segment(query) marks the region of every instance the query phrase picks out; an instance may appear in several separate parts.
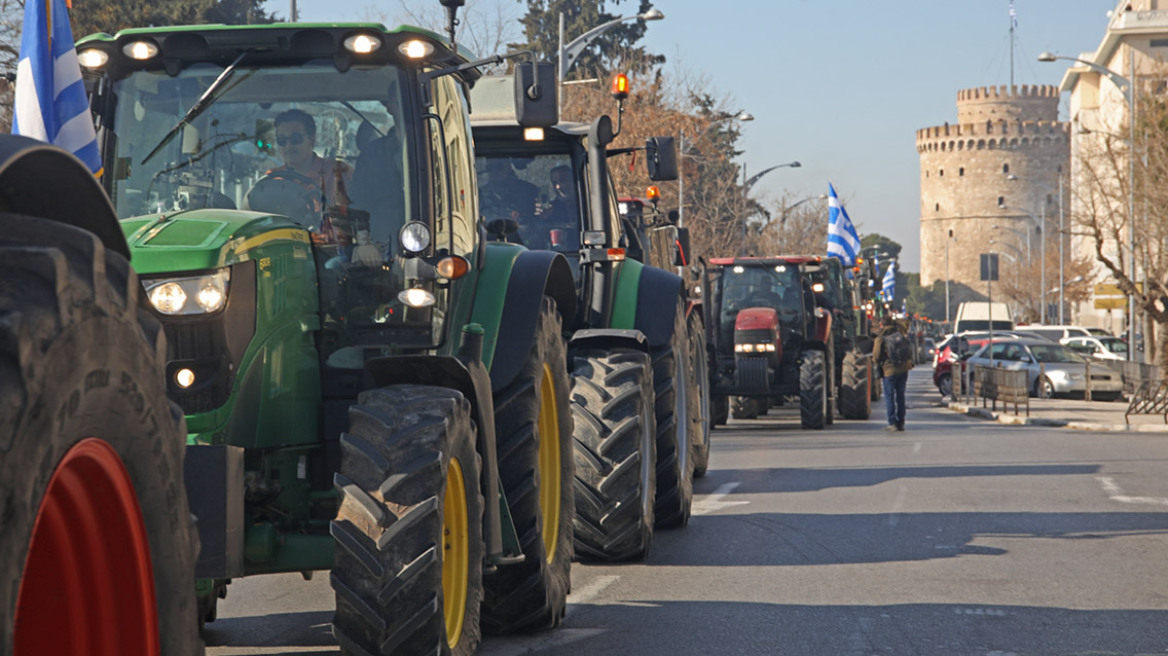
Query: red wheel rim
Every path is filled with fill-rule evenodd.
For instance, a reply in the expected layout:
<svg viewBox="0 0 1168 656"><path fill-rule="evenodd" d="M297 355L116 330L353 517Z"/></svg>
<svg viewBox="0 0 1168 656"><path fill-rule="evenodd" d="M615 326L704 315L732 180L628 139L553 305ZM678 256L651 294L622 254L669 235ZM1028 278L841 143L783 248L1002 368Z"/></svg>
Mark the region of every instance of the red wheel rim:
<svg viewBox="0 0 1168 656"><path fill-rule="evenodd" d="M88 438L75 444L60 462L49 483L38 510L22 578L16 611L14 648L16 656L63 654L95 656L134 654L156 655L160 652L156 604L149 548L141 512L130 477L116 451L102 439Z"/></svg>

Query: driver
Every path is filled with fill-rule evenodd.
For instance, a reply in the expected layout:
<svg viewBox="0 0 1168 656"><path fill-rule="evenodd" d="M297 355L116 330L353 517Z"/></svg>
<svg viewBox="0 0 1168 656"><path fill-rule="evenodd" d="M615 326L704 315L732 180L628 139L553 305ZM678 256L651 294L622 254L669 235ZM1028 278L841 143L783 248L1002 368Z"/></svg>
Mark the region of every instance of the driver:
<svg viewBox="0 0 1168 656"><path fill-rule="evenodd" d="M352 166L336 159L319 157L315 152L316 126L312 116L301 109L291 109L278 114L274 121L276 146L285 165L267 171L264 178L248 193L249 209L265 211L277 211L288 215L293 219L315 221L330 207L347 207L349 203L346 188L351 183L354 170ZM268 197L274 194L257 192L264 180L280 180L289 182L276 193L285 197L278 199ZM290 191L293 198L286 198Z"/></svg>

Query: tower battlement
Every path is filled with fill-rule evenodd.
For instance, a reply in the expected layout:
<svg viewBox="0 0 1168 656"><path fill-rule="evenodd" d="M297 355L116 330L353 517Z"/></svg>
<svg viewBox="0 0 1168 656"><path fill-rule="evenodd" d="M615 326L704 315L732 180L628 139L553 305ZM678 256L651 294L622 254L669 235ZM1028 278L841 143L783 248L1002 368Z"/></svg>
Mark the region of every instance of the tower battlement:
<svg viewBox="0 0 1168 656"><path fill-rule="evenodd" d="M1041 120L1056 121L1058 117L1058 106L1059 94L1057 85L1002 85L996 86L978 87L960 90L957 94L958 124L976 123L988 120Z"/></svg>
<svg viewBox="0 0 1168 656"><path fill-rule="evenodd" d="M1007 100L1019 98L1058 98L1058 87L1054 85L999 85L962 89L957 92L957 102L959 106L966 101L994 100Z"/></svg>
<svg viewBox="0 0 1168 656"><path fill-rule="evenodd" d="M916 130L916 141L918 153L969 150L981 148L996 148L1019 147L1065 142L1069 139L1069 123L1044 120L987 120L982 122L928 127Z"/></svg>

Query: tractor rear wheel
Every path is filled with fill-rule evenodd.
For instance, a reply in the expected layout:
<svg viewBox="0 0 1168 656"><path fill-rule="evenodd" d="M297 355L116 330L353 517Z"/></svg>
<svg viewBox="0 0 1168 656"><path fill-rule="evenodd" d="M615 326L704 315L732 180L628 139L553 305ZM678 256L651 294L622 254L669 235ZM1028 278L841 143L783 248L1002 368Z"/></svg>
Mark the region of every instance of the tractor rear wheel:
<svg viewBox="0 0 1168 656"><path fill-rule="evenodd" d="M758 417L760 413L760 406L767 401L750 397L735 396L731 398L730 405L730 414L736 419L753 419Z"/></svg>
<svg viewBox="0 0 1168 656"><path fill-rule="evenodd" d="M333 478L341 504L330 529L337 545L331 583L336 595L334 634L345 654L433 653L437 644L442 654L470 656L480 641L479 610L482 593L483 536L482 527L484 506L475 431L469 401L459 392L447 388L412 385L398 385L364 391L350 411L350 429L341 436L342 457L340 470Z"/></svg>
<svg viewBox="0 0 1168 656"><path fill-rule="evenodd" d="M167 347L160 325L139 305L140 282L124 257L106 249L91 232L53 221L0 213L0 381L0 504L4 537L0 544L0 651L23 656L46 654L202 654L196 611L194 572L198 543L183 483L185 432L181 411L167 401L163 372Z"/></svg>
<svg viewBox="0 0 1168 656"><path fill-rule="evenodd" d="M528 356L515 380L495 395L495 417L500 476L525 560L519 564L503 566L484 580L486 593L483 605L483 627L492 634L555 627L565 613L573 550L574 476L572 416L570 407L566 348L561 334L562 323L553 300L545 296Z"/></svg>
<svg viewBox="0 0 1168 656"><path fill-rule="evenodd" d="M842 416L847 419L866 420L870 417L871 411L870 384L870 367L867 359L860 352L853 350L844 357L839 394L839 405Z"/></svg>
<svg viewBox="0 0 1168 656"><path fill-rule="evenodd" d="M689 419L691 391L691 374L684 302L680 300L676 306L673 330L669 343L653 349L653 374L657 439L657 493L655 507L656 525L662 527L679 527L688 524L692 506L694 461L693 456L692 423Z"/></svg>
<svg viewBox="0 0 1168 656"><path fill-rule="evenodd" d="M576 555L585 558L610 561L643 559L649 555L653 536L656 483L656 431L653 404L652 366L648 354L630 349L616 349L609 351L581 351L574 356L572 400L575 447L575 539Z"/></svg>
<svg viewBox="0 0 1168 656"><path fill-rule="evenodd" d="M699 478L705 475L708 468L712 422L712 410L705 327L700 315L700 307L692 313L688 320L688 329L691 364L691 379L697 397L691 405L693 425L693 443L694 477Z"/></svg>
<svg viewBox="0 0 1168 656"><path fill-rule="evenodd" d="M802 353L802 363L800 367L800 415L802 427L808 429L822 429L826 426L828 405L827 398L827 377L825 357L823 351L809 350Z"/></svg>

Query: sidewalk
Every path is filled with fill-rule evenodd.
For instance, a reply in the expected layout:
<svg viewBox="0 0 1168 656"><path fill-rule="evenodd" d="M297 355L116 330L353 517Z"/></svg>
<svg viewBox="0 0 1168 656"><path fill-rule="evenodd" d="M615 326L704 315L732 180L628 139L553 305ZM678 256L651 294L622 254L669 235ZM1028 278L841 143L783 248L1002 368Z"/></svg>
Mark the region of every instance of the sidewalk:
<svg viewBox="0 0 1168 656"><path fill-rule="evenodd" d="M1088 402L1082 399L1043 399L1031 398L1028 418L1025 405L1020 406L1016 416L1012 405L1007 407L999 401L996 412L992 408L992 402L987 401L984 409L979 398L975 402L965 401L955 402L950 399L943 399L942 404L957 412L970 416L997 421L1003 424L1064 427L1081 430L1168 433L1168 424L1164 424L1164 415L1133 415L1129 417L1130 425L1124 423L1124 414L1128 407L1127 400L1108 402Z"/></svg>

